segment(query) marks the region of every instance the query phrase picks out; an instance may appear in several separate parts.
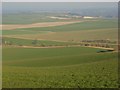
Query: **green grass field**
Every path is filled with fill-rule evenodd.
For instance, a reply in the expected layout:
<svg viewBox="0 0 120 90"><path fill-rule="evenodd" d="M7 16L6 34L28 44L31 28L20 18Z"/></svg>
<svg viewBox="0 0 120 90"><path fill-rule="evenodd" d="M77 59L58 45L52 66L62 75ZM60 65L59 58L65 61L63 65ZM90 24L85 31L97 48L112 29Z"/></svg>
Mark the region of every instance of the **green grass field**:
<svg viewBox="0 0 120 90"><path fill-rule="evenodd" d="M88 30L102 29L111 28L117 28L117 25L118 23L116 19L101 19L99 20L100 19L97 20L93 21L95 20L88 21L77 23L66 25L59 26L49 27L35 28L29 28L23 29L25 28L21 29L17 29L20 30L24 30L27 31L25 30L34 31L48 31L59 32L63 31L61 32L68 31L73 31Z"/></svg>
<svg viewBox="0 0 120 90"><path fill-rule="evenodd" d="M62 42L54 41L42 40L32 39L34 40L28 39L24 39L14 38L10 38L4 37L2 41L5 43L5 41L8 45L12 45L25 46L63 46L72 45L76 45L80 43L68 42Z"/></svg>
<svg viewBox="0 0 120 90"><path fill-rule="evenodd" d="M91 19L91 20L85 22L77 23L66 25L49 27L29 28L24 28L12 30L3 30L2 35L3 33L3 42L8 44L3 44L3 49L2 47L3 55L3 73L2 77L3 77L2 83L3 88L47 88L101 88L117 88L118 86L118 66L117 53L115 50L114 52L96 53L104 49L94 48L82 47L71 47L68 45L77 45L82 40L109 40L113 42L117 41L118 38L117 33L118 33L117 26L117 19L94 19L96 20ZM43 14L42 13L40 17L38 14L33 14L29 15L25 14L24 15L20 14L21 15L16 15L4 16L3 19L3 24L25 24L41 22L62 21L64 20L53 20L48 18L48 16L52 16L53 14L46 15ZM54 47L48 48L26 48L20 47L21 46L41 46L39 47L48 46L52 46ZM55 46L65 46L67 47L63 47L55 48ZM44 16L43 20L40 18ZM57 16L60 14L54 14ZM19 47L14 47L18 45Z"/></svg>
<svg viewBox="0 0 120 90"><path fill-rule="evenodd" d="M101 87L101 88L105 87L116 88L117 86L117 59L117 53L96 53L101 49L85 48L79 47L59 48L40 49L20 48L11 48L3 47L3 87L9 88L22 87L26 88L31 87L36 88L43 87L41 88L49 87L53 88L54 87L62 87L66 88L69 87L73 88L77 87L78 88L82 88Z"/></svg>
<svg viewBox="0 0 120 90"><path fill-rule="evenodd" d="M12 37L12 38L31 39L40 39L52 41L52 40L59 41L73 41L78 42L82 40L86 40L91 39L89 40L102 39L110 39L112 41L117 41L118 36L117 33L118 33L117 26L117 20L115 19L99 19L95 21L92 21L94 20L83 22L77 23L66 25L50 27L46 27L42 28L44 27L36 28L24 28L13 30L3 30L3 35Z"/></svg>

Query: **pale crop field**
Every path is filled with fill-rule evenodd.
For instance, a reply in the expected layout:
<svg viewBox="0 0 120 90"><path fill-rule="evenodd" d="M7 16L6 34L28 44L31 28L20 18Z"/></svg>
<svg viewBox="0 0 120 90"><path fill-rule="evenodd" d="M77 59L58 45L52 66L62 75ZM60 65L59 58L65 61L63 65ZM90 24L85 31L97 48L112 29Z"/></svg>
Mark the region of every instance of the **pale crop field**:
<svg viewBox="0 0 120 90"><path fill-rule="evenodd" d="M113 29L109 28L111 29L104 29L92 30L86 31L88 30L76 31L58 32L48 33L32 34L14 35L4 35L6 36L18 38L27 39L39 39L48 40L55 41L53 40L60 41L73 41L78 42L82 40L98 40L102 39L100 40L104 39L102 40L110 39L112 41L116 41L118 37L117 32L118 34L118 32L117 28L111 28Z"/></svg>
<svg viewBox="0 0 120 90"><path fill-rule="evenodd" d="M95 21L91 20L91 21L80 22L72 24L59 26L47 27L43 27L29 28L25 28L13 30L3 30L3 35L9 37L15 38L30 39L48 40L55 41L73 41L78 42L82 40L86 40L90 39L91 40L98 39L96 40L101 39L105 39L103 40L110 39L112 41L117 41L118 35L117 36L118 31L117 24L117 20L115 19L110 20L108 19L103 19L99 20L99 19Z"/></svg>

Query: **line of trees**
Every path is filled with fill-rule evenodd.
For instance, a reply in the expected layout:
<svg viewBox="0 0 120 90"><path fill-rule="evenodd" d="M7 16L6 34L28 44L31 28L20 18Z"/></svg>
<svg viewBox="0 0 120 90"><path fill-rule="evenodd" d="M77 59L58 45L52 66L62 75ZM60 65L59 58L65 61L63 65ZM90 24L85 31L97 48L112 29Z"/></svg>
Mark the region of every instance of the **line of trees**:
<svg viewBox="0 0 120 90"><path fill-rule="evenodd" d="M91 46L100 47L111 48L111 45L110 45L106 43L107 44L99 43L80 43L81 46Z"/></svg>

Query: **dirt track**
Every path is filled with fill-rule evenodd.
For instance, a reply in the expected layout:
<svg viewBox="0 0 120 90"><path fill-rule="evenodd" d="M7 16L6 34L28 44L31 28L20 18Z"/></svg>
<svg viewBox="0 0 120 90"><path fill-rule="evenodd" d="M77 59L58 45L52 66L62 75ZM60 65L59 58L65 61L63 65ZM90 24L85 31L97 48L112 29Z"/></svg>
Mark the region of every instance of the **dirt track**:
<svg viewBox="0 0 120 90"><path fill-rule="evenodd" d="M114 48L110 48L100 47L90 46L86 46L74 45L70 45L68 46L47 46L43 47L37 46L15 46L13 47L26 48L59 48L72 47L82 47L95 48L108 50L114 50Z"/></svg>
<svg viewBox="0 0 120 90"><path fill-rule="evenodd" d="M23 24L15 25L6 25L8 24L4 25L0 25L0 31L1 29L4 30L13 30L19 28L28 28L41 27L46 27L57 26L69 24L80 22L84 22L82 21L72 21L68 22L52 22L38 23L31 24L21 25Z"/></svg>

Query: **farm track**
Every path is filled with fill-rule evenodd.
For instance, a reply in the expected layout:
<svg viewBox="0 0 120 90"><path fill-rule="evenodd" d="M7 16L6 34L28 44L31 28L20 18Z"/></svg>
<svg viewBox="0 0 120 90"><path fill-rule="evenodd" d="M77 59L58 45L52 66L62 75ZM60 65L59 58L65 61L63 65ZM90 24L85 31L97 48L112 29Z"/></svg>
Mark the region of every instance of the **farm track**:
<svg viewBox="0 0 120 90"><path fill-rule="evenodd" d="M24 48L59 48L72 47L81 47L94 48L102 49L109 50L114 50L114 48L110 48L100 47L90 46L86 46L74 45L62 46L47 46L43 47L37 46L21 46L13 45L13 47Z"/></svg>

